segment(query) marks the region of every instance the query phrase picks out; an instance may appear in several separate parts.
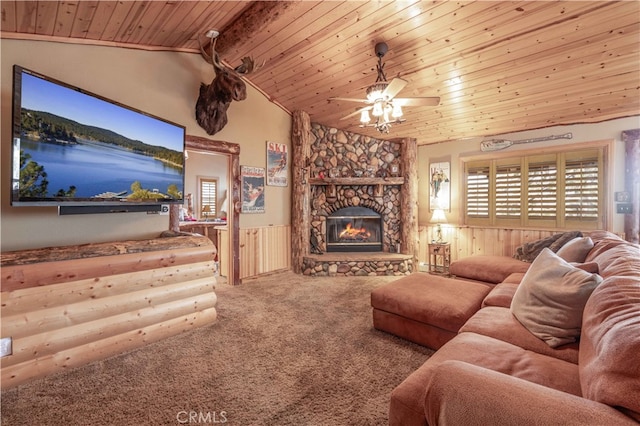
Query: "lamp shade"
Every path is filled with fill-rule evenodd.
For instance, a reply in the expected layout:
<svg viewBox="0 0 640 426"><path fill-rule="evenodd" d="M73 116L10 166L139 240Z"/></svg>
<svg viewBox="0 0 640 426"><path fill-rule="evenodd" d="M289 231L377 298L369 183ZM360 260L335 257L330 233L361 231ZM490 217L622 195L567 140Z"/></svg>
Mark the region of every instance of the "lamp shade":
<svg viewBox="0 0 640 426"><path fill-rule="evenodd" d="M370 116L368 110L365 109L361 111L361 115L360 122L365 124L370 122Z"/></svg>
<svg viewBox="0 0 640 426"><path fill-rule="evenodd" d="M433 223L446 223L447 221L444 211L445 210L439 209L434 209L430 222Z"/></svg>

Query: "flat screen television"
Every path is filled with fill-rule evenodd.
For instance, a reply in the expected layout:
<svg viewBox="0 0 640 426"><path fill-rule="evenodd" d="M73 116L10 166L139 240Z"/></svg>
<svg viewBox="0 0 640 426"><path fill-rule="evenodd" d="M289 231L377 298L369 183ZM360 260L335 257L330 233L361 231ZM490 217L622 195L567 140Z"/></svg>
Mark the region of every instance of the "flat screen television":
<svg viewBox="0 0 640 426"><path fill-rule="evenodd" d="M185 127L126 106L92 93L16 65L14 65L12 170L12 206L42 205L73 206L121 206L112 211L141 211L143 206L159 206L163 204L183 202Z"/></svg>

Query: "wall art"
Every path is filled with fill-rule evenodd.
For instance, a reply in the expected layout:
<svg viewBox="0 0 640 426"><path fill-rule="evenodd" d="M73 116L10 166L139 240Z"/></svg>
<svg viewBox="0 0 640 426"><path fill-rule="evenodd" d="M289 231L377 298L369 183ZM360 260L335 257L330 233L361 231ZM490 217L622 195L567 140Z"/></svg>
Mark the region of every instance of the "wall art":
<svg viewBox="0 0 640 426"><path fill-rule="evenodd" d="M451 177L450 162L448 161L432 161L429 166L430 177L429 188L429 200L430 210L440 209L450 211L450 206L451 195L450 191L451 187L450 175Z"/></svg>
<svg viewBox="0 0 640 426"><path fill-rule="evenodd" d="M265 199L264 195L265 185L265 169L261 167L241 166L242 196L242 202L241 213L265 213Z"/></svg>
<svg viewBox="0 0 640 426"><path fill-rule="evenodd" d="M287 145L273 142L267 141L267 185L276 186L288 186L288 157L287 159L288 152Z"/></svg>

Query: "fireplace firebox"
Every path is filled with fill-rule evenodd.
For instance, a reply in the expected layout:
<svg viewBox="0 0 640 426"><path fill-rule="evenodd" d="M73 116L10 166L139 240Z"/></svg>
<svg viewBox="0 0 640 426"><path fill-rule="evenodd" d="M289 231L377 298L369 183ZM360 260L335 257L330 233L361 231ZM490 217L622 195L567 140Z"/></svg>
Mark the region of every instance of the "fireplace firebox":
<svg viewBox="0 0 640 426"><path fill-rule="evenodd" d="M326 226L326 246L328 252L373 252L382 251L382 216L375 211L365 207L345 207L334 212L327 217Z"/></svg>

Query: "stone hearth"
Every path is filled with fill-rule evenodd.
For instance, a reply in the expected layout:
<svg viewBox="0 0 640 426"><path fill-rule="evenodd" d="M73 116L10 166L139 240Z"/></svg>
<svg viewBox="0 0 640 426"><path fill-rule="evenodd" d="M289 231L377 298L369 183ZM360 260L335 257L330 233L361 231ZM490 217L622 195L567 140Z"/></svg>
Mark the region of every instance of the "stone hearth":
<svg viewBox="0 0 640 426"><path fill-rule="evenodd" d="M303 266L302 271L304 275L315 276L400 276L410 274L413 270L413 261L412 256L394 253L325 253L321 255L308 255L303 257Z"/></svg>

